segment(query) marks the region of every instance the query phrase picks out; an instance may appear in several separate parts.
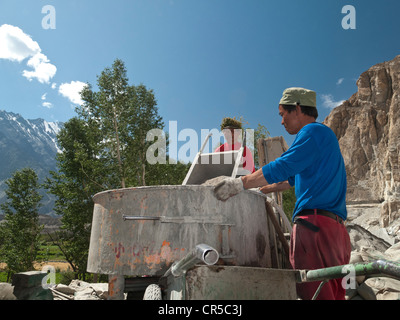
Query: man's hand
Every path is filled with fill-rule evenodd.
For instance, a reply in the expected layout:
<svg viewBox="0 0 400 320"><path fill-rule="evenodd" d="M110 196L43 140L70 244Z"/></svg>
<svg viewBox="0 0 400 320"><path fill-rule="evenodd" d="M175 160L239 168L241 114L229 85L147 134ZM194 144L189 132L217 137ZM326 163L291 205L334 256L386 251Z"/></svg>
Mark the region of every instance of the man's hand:
<svg viewBox="0 0 400 320"><path fill-rule="evenodd" d="M224 201L237 194L244 190L242 179L240 177L238 178L226 178L217 184L214 189L214 193L217 198L218 199Z"/></svg>

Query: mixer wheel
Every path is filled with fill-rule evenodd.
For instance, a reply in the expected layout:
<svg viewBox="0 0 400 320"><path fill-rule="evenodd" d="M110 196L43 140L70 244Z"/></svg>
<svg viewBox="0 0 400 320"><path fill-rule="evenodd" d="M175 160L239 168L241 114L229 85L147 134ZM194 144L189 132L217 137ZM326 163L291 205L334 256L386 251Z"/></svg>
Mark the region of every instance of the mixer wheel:
<svg viewBox="0 0 400 320"><path fill-rule="evenodd" d="M161 287L156 284L150 284L146 289L144 295L143 300L162 300Z"/></svg>

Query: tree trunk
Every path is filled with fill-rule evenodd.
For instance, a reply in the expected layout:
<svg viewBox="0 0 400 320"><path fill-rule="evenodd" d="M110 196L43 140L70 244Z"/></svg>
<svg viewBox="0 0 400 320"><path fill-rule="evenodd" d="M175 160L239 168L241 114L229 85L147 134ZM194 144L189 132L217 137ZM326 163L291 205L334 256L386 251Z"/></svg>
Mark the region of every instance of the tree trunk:
<svg viewBox="0 0 400 320"><path fill-rule="evenodd" d="M118 131L117 116L115 111L115 107L113 107L114 109L114 113L113 122L115 131L117 147L117 158L119 167L121 182L121 187L124 188L125 188L125 180L124 175L123 166L120 153L120 144Z"/></svg>

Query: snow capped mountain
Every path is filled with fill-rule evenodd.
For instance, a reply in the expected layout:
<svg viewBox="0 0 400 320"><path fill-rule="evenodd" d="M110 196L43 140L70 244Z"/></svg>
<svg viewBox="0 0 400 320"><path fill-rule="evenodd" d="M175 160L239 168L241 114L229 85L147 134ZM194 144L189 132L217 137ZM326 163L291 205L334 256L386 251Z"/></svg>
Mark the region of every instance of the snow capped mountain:
<svg viewBox="0 0 400 320"><path fill-rule="evenodd" d="M12 140L23 138L32 143L43 144L55 150L59 150L56 141L56 136L60 129L60 122L48 122L42 119L26 120L21 115L0 110L0 133Z"/></svg>
<svg viewBox="0 0 400 320"><path fill-rule="evenodd" d="M60 150L57 144L57 140L56 136L63 124L59 122L48 122L42 119L26 120L21 115L0 110L0 203L3 203L5 199L5 181L10 178L15 171L28 167L34 169L39 178L39 182L42 182L50 170L56 170L56 163L55 156ZM48 194L44 194L42 202L44 206L41 213L48 213L53 209L49 207L51 200Z"/></svg>

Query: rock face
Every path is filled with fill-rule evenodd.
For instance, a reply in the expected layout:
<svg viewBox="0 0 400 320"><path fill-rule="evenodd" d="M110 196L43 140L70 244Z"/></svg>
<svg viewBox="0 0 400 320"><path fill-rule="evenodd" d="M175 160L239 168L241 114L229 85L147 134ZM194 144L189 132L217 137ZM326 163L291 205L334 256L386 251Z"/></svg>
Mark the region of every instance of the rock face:
<svg viewBox="0 0 400 320"><path fill-rule="evenodd" d="M335 133L339 142L346 166L348 182L347 199L348 204L376 204L379 214L379 223L381 228L386 228L399 222L400 214L400 78L400 55L390 61L378 64L361 74L357 82L358 90L351 98L335 109L331 113L324 121ZM394 231L400 236L399 230Z"/></svg>

